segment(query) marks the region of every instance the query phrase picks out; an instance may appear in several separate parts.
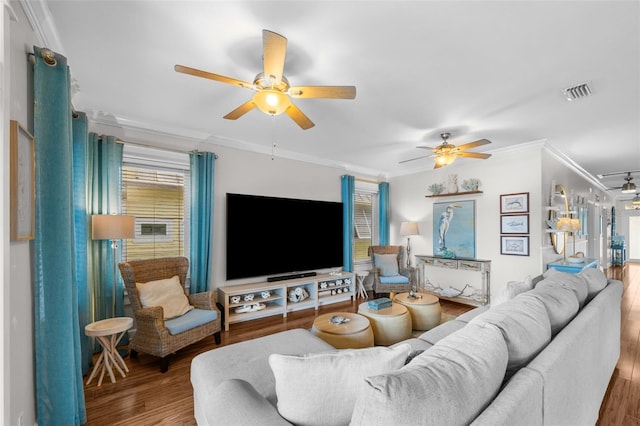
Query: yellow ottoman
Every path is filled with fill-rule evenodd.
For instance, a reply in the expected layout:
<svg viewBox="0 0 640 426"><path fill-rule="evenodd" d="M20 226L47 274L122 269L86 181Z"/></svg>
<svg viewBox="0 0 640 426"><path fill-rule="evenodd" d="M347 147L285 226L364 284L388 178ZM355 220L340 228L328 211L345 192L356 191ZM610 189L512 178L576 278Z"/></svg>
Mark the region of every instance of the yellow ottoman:
<svg viewBox="0 0 640 426"><path fill-rule="evenodd" d="M310 333L312 333L333 346L338 349L372 347L374 344L374 335L369 321L366 317L354 313L342 312L337 312L320 315L315 319ZM341 316L350 320L341 324L334 324L330 319L335 316Z"/></svg>
<svg viewBox="0 0 640 426"><path fill-rule="evenodd" d="M406 307L402 304L394 303L388 308L377 310L369 309L367 301L359 305L358 313L368 318L373 329L374 341L376 345L388 346L412 337L412 326L411 317Z"/></svg>
<svg viewBox="0 0 640 426"><path fill-rule="evenodd" d="M418 330L429 330L440 324L441 318L441 308L438 297L430 294L417 292L415 298L409 298L409 293L401 293L395 296L394 302L401 304L406 306L411 316L413 329Z"/></svg>

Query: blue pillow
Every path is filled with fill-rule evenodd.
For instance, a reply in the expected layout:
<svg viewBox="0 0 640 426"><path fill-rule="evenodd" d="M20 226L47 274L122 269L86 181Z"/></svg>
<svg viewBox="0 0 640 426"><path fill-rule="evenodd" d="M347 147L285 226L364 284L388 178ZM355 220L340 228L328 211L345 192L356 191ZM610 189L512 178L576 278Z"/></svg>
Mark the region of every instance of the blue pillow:
<svg viewBox="0 0 640 426"><path fill-rule="evenodd" d="M396 276L399 274L398 267L397 255L393 254L374 254L374 266L380 269L380 276Z"/></svg>

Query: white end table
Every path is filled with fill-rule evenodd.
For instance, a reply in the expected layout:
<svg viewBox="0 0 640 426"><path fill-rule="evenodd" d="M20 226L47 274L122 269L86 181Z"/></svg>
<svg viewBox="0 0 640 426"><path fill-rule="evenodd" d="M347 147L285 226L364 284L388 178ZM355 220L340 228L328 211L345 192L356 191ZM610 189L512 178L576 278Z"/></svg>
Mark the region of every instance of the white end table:
<svg viewBox="0 0 640 426"><path fill-rule="evenodd" d="M112 367L120 373L124 379L125 373L129 371L124 361L117 350L117 345L124 335L133 325L133 319L129 317L117 317L102 320L88 324L85 328L85 335L92 337L96 337L103 349L86 384L88 385L100 369L100 375L98 381L98 386L101 386L105 373L108 373L112 383L116 382Z"/></svg>
<svg viewBox="0 0 640 426"><path fill-rule="evenodd" d="M357 289L357 293L358 297L361 297L365 299L368 299L368 295L366 290L364 286L364 282L365 278L369 275L369 271L356 271Z"/></svg>

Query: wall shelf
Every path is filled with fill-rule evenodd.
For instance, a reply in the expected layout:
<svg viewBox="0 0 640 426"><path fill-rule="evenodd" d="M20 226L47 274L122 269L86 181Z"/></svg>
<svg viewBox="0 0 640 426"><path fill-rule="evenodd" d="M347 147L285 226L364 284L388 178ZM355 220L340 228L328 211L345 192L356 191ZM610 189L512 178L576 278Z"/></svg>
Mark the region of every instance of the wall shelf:
<svg viewBox="0 0 640 426"><path fill-rule="evenodd" d="M429 195L424 196L427 198L447 197L450 196L464 195L475 194L480 194L484 192L480 190L477 190L473 191L462 192L452 193L448 193Z"/></svg>

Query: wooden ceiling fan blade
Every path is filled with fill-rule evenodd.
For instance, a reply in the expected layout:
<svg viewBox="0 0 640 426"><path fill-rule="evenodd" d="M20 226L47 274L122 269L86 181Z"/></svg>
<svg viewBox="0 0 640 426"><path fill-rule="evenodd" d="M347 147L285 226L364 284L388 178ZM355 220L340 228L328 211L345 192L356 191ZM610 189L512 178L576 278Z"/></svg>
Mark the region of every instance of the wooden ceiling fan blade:
<svg viewBox="0 0 640 426"><path fill-rule="evenodd" d="M177 64L174 67L174 71L182 73L212 80L224 83L238 86L249 89L253 89L253 84L248 82L220 75L181 65Z"/></svg>
<svg viewBox="0 0 640 426"><path fill-rule="evenodd" d="M253 109L257 106L253 100L249 100L249 101L241 105L237 108L227 114L223 118L231 120L235 120L242 116Z"/></svg>
<svg viewBox="0 0 640 426"><path fill-rule="evenodd" d="M487 159L492 156L491 155L491 154L480 153L468 152L459 152L455 155L462 157L470 158L483 159Z"/></svg>
<svg viewBox="0 0 640 426"><path fill-rule="evenodd" d="M265 29L263 32L263 52L264 76L269 82L273 77L273 84L279 84L282 80L286 55L287 39L281 35Z"/></svg>
<svg viewBox="0 0 640 426"><path fill-rule="evenodd" d="M307 130L315 125L296 105L292 103L285 111L286 114L304 130Z"/></svg>
<svg viewBox="0 0 640 426"><path fill-rule="evenodd" d="M296 86L289 89L290 96L297 98L321 98L344 99L354 99L356 95L356 90L355 86Z"/></svg>
<svg viewBox="0 0 640 426"><path fill-rule="evenodd" d="M476 141L465 144L456 147L460 150L467 150L476 147L492 143L488 140L486 139L482 139Z"/></svg>
<svg viewBox="0 0 640 426"><path fill-rule="evenodd" d="M416 148L421 149L432 150L430 151L436 152L438 150L437 146L436 148L425 146L416 146Z"/></svg>
<svg viewBox="0 0 640 426"><path fill-rule="evenodd" d="M405 160L400 161L399 164L405 163L417 160L422 159L433 157L434 156L419 156L421 157L417 157Z"/></svg>

